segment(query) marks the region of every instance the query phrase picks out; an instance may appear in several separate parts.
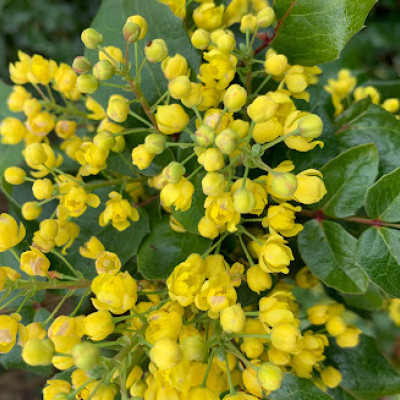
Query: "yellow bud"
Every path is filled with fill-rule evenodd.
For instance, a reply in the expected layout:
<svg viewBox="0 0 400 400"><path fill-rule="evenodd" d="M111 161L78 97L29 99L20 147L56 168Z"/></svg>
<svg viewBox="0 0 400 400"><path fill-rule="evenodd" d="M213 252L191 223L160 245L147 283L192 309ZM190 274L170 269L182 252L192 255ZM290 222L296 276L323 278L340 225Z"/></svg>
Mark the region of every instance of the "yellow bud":
<svg viewBox="0 0 400 400"><path fill-rule="evenodd" d="M271 342L274 347L279 350L284 352L293 353L300 349L301 341L301 333L299 329L295 326L291 324L280 324L282 325L277 325L272 329L271 338Z"/></svg>
<svg viewBox="0 0 400 400"><path fill-rule="evenodd" d="M234 35L231 33L224 33L221 35L219 35L215 42L219 50L225 53L229 53L233 51L236 47L236 43Z"/></svg>
<svg viewBox="0 0 400 400"><path fill-rule="evenodd" d="M211 239L215 239L219 234L220 233L218 228L214 222L210 220L206 217L202 217L199 222L198 225L198 230L201 236Z"/></svg>
<svg viewBox="0 0 400 400"><path fill-rule="evenodd" d="M178 76L187 75L188 71L188 65L186 60L181 54L177 54L173 57L167 57L162 63L162 69L166 78L170 81L178 77Z"/></svg>
<svg viewBox="0 0 400 400"><path fill-rule="evenodd" d="M92 28L88 28L83 31L81 35L81 39L86 48L91 49L97 49L99 45L101 45L103 41L103 35L96 31L96 30Z"/></svg>
<svg viewBox="0 0 400 400"><path fill-rule="evenodd" d="M65 139L69 138L75 134L77 127L77 125L75 121L61 120L56 123L55 130L56 134L61 138Z"/></svg>
<svg viewBox="0 0 400 400"><path fill-rule="evenodd" d="M181 164L177 162L173 161L168 166L164 168L162 173L164 178L170 183L177 183L179 182L186 171L185 167Z"/></svg>
<svg viewBox="0 0 400 400"><path fill-rule="evenodd" d="M334 317L330 317L326 323L326 328L328 332L331 336L337 336L344 332L346 328L346 324L343 319L339 316L332 316Z"/></svg>
<svg viewBox="0 0 400 400"><path fill-rule="evenodd" d="M180 341L180 345L182 350L183 355L183 359L191 361L203 361L206 354L206 347L203 338L200 336L189 336L184 338Z"/></svg>
<svg viewBox="0 0 400 400"><path fill-rule="evenodd" d="M271 363L263 363L260 367L257 373L258 380L261 385L265 390L269 391L278 390L281 385L283 378L283 373L281 369Z"/></svg>
<svg viewBox="0 0 400 400"><path fill-rule="evenodd" d="M399 110L400 106L400 100L396 98L390 98L388 99L387 99L383 102L382 107L387 111L393 114L397 112Z"/></svg>
<svg viewBox="0 0 400 400"><path fill-rule="evenodd" d="M111 334L114 330L114 323L111 314L107 311L102 310L90 314L85 317L83 321L83 328L86 335L88 335L91 340L95 341L99 341L104 339Z"/></svg>
<svg viewBox="0 0 400 400"><path fill-rule="evenodd" d="M150 351L149 354L151 361L155 363L157 367L161 370L167 370L171 369L177 365L182 359L182 353L181 349L177 343L168 338L158 339Z"/></svg>
<svg viewBox="0 0 400 400"><path fill-rule="evenodd" d="M283 74L288 64L288 61L286 56L279 54L272 54L266 58L265 65L265 70L267 74L271 74L275 76L279 76Z"/></svg>
<svg viewBox="0 0 400 400"><path fill-rule="evenodd" d="M129 113L130 109L129 104L129 100L124 97L120 95L112 95L109 100L107 111L107 116L114 121L120 123L125 122Z"/></svg>
<svg viewBox="0 0 400 400"><path fill-rule="evenodd" d="M195 48L201 50L205 50L208 46L210 42L210 34L204 29L198 29L194 31L192 35L191 40L192 43Z"/></svg>
<svg viewBox="0 0 400 400"><path fill-rule="evenodd" d="M160 131L165 134L172 134L181 132L185 128L189 122L189 117L184 110L179 104L173 104L169 105L158 106L157 109L156 118L158 125Z"/></svg>
<svg viewBox="0 0 400 400"><path fill-rule="evenodd" d="M234 198L234 206L236 211L242 214L246 214L252 211L255 205L255 198L253 193L249 190L244 187L235 191L233 198Z"/></svg>
<svg viewBox="0 0 400 400"><path fill-rule="evenodd" d="M223 309L220 315L220 322L222 327L225 332L232 333L238 333L244 330L246 320L246 316L240 304L236 304L234 305Z"/></svg>
<svg viewBox="0 0 400 400"><path fill-rule="evenodd" d="M247 368L242 371L242 377L243 383L245 387L249 393L260 398L262 397L262 390L263 390L257 378L257 371L254 369L250 367Z"/></svg>
<svg viewBox="0 0 400 400"><path fill-rule="evenodd" d="M248 115L254 122L259 123L265 122L272 118L276 112L278 108L277 103L268 95L262 95L264 96L259 96L248 106L247 111Z"/></svg>
<svg viewBox="0 0 400 400"><path fill-rule="evenodd" d="M85 75L80 75L77 79L76 84L77 88L81 93L90 94L95 93L98 89L99 85L99 81L95 76L88 74L83 74Z"/></svg>
<svg viewBox="0 0 400 400"><path fill-rule="evenodd" d="M195 106L199 106L201 102L202 104L203 98L203 89L202 91L203 86L200 84L191 82L191 89L189 93L186 97L182 98L181 101L184 106L188 108L191 108Z"/></svg>
<svg viewBox="0 0 400 400"><path fill-rule="evenodd" d="M316 325L320 325L325 324L329 317L328 310L329 310L327 305L323 304L316 304L308 309L307 311L308 315L308 319L312 324Z"/></svg>
<svg viewBox="0 0 400 400"><path fill-rule="evenodd" d="M206 147L210 146L214 141L215 135L215 130L211 127L210 126L205 124L201 124L195 132L196 138L197 143L199 146Z"/></svg>
<svg viewBox="0 0 400 400"><path fill-rule="evenodd" d="M31 366L43 366L50 365L54 354L54 345L50 339L46 339L42 340L34 338L27 341L22 350L22 357L25 363Z"/></svg>
<svg viewBox="0 0 400 400"><path fill-rule="evenodd" d="M194 10L193 15L193 19L197 27L209 31L213 31L220 27L223 21L224 7L223 5L217 6L212 2L207 2L202 4Z"/></svg>
<svg viewBox="0 0 400 400"><path fill-rule="evenodd" d="M83 343L80 343L75 346L72 351L72 357L73 355L76 367L84 371L88 372L95 368L95 367L99 365L100 359L100 350L94 344L87 342Z"/></svg>
<svg viewBox="0 0 400 400"><path fill-rule="evenodd" d="M149 153L156 154L160 154L164 151L165 147L166 139L164 135L154 133L146 136L144 147Z"/></svg>
<svg viewBox="0 0 400 400"><path fill-rule="evenodd" d="M115 72L115 67L110 61L106 60L101 60L95 64L93 68L93 74L97 79L101 81L110 79L114 76Z"/></svg>
<svg viewBox="0 0 400 400"><path fill-rule="evenodd" d="M83 56L79 56L75 58L72 65L73 68L76 73L81 74L89 72L92 68L92 67L91 63L89 59Z"/></svg>
<svg viewBox="0 0 400 400"><path fill-rule="evenodd" d="M259 294L260 292L270 288L272 285L272 280L270 274L262 270L257 264L247 270L247 283L250 289L255 292Z"/></svg>
<svg viewBox="0 0 400 400"><path fill-rule="evenodd" d="M223 175L219 173L215 172L210 172L206 174L202 180L202 189L205 195L210 196L218 196L222 194L224 192L225 188L225 179Z"/></svg>
<svg viewBox="0 0 400 400"><path fill-rule="evenodd" d="M236 149L239 141L239 137L237 133L232 129L228 128L220 133L215 139L215 143L219 149L220 149L223 154L232 154Z"/></svg>
<svg viewBox="0 0 400 400"><path fill-rule="evenodd" d="M357 345L359 341L359 336L361 332L358 328L352 325L350 325L346 327L345 331L340 334L336 337L336 342L338 346L345 348L353 347L357 346Z"/></svg>
<svg viewBox="0 0 400 400"><path fill-rule="evenodd" d="M321 371L320 375L322 379L326 386L332 389L338 386L339 386L340 383L342 379L341 373L335 368L331 366L328 366L328 367Z"/></svg>
<svg viewBox="0 0 400 400"><path fill-rule="evenodd" d="M241 20L240 29L241 32L244 33L248 32L253 33L257 30L258 25L257 24L257 17L253 15L249 14L244 16L243 16Z"/></svg>
<svg viewBox="0 0 400 400"><path fill-rule="evenodd" d="M93 142L96 146L105 151L108 151L116 145L116 141L117 137L114 136L111 132L107 131L101 131L93 138Z"/></svg>
<svg viewBox="0 0 400 400"><path fill-rule="evenodd" d="M241 86L237 84L232 84L226 91L224 97L224 104L227 109L232 112L236 112L240 111L245 104L247 100L247 93L245 89Z"/></svg>
<svg viewBox="0 0 400 400"><path fill-rule="evenodd" d="M24 105L25 102L31 98L31 94L28 92L26 90L23 86L18 85L14 85L16 86L13 86L13 91L9 96L7 100L7 104L10 111L15 112L19 112L23 111Z"/></svg>
<svg viewBox="0 0 400 400"><path fill-rule="evenodd" d="M7 117L1 121L0 126L0 134L2 137L2 143L8 144L12 144L12 145L20 143L23 138L28 134L27 128L23 125L21 121L16 118L12 117Z"/></svg>
<svg viewBox="0 0 400 400"><path fill-rule="evenodd" d="M33 202L27 202L25 203L24 203L21 209L22 216L27 220L32 220L37 219L40 215L42 211L42 207L37 205L39 203Z"/></svg>
<svg viewBox="0 0 400 400"><path fill-rule="evenodd" d="M224 162L224 158L222 152L218 149L212 148L208 148L200 155L198 159L199 163L203 165L204 169L208 172L213 172L219 170L223 168L225 164Z"/></svg>
<svg viewBox="0 0 400 400"><path fill-rule="evenodd" d="M296 191L297 187L297 179L295 175L291 173L287 172L282 173L278 172L273 175L270 183L268 186L268 192L280 199L287 200L291 199Z"/></svg>
<svg viewBox="0 0 400 400"><path fill-rule="evenodd" d="M25 158L28 164L35 165L39 165L44 164L47 160L47 156L42 144L38 143L35 143L28 145L25 150Z"/></svg>
<svg viewBox="0 0 400 400"><path fill-rule="evenodd" d="M258 27L262 28L266 28L270 26L274 22L275 18L275 13L272 7L266 7L264 8L258 12L257 17L257 23Z"/></svg>
<svg viewBox="0 0 400 400"><path fill-rule="evenodd" d="M146 19L139 15L135 15L128 18L127 17L127 22L132 22L137 24L140 28L140 33L139 40L143 39L146 35L148 30L148 25Z"/></svg>
<svg viewBox="0 0 400 400"><path fill-rule="evenodd" d="M5 170L4 174L4 178L9 184L14 185L20 185L24 183L25 181L26 174L24 170L22 168L18 167L9 167Z"/></svg>
<svg viewBox="0 0 400 400"><path fill-rule="evenodd" d="M188 77L183 75L184 76L179 76L177 77L173 80L169 82L168 87L171 97L175 99L180 99L185 97L190 93L191 87L191 83Z"/></svg>
<svg viewBox="0 0 400 400"><path fill-rule="evenodd" d="M40 222L40 233L42 237L46 240L54 240L57 235L58 231L58 224L56 220L51 219L47 219Z"/></svg>
<svg viewBox="0 0 400 400"><path fill-rule="evenodd" d="M146 57L147 57L148 61L152 63L157 62L161 62L165 60L168 56L168 49L166 43L163 39L155 39L151 41L150 41L144 49Z"/></svg>
<svg viewBox="0 0 400 400"><path fill-rule="evenodd" d="M54 188L53 184L52 183L49 179L45 178L46 179L39 179L34 182L32 188L33 195L34 195L36 199L41 200L48 199L52 196Z"/></svg>
<svg viewBox="0 0 400 400"><path fill-rule="evenodd" d="M299 119L297 126L301 133L301 136L305 138L316 138L322 134L323 127L323 123L321 119L318 115L313 114L309 114Z"/></svg>
<svg viewBox="0 0 400 400"><path fill-rule="evenodd" d="M127 21L124 26L123 29L123 35L126 42L130 44L134 43L138 40L141 33L141 27L136 23Z"/></svg>
<svg viewBox="0 0 400 400"><path fill-rule="evenodd" d="M132 164L136 166L141 170L146 168L150 165L154 158L155 154L151 153L147 151L144 144L142 144L138 146L133 148L131 153L132 159Z"/></svg>

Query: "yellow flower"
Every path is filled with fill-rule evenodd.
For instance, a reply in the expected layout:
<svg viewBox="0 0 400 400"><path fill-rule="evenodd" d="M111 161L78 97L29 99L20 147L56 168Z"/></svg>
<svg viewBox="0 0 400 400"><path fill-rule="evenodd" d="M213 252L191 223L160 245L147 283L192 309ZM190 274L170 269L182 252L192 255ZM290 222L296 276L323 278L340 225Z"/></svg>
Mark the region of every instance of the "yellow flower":
<svg viewBox="0 0 400 400"><path fill-rule="evenodd" d="M168 183L161 191L160 197L163 205L167 207L175 206L176 210L187 211L191 206L192 200L192 196L194 192L194 185L184 177L177 183Z"/></svg>
<svg viewBox="0 0 400 400"><path fill-rule="evenodd" d="M291 237L297 235L303 228L302 224L295 224L295 212L302 211L300 206L295 207L288 203L283 203L275 206L269 206L267 216L263 219L262 223L264 227L269 226L275 231L286 237Z"/></svg>
<svg viewBox="0 0 400 400"><path fill-rule="evenodd" d="M60 206L65 207L65 208L71 217L78 217L82 215L86 210L88 205L91 207L96 208L100 205L100 198L95 194L91 193L87 193L82 186L78 186L76 187L72 187L65 195L60 197Z"/></svg>
<svg viewBox="0 0 400 400"><path fill-rule="evenodd" d="M2 143L6 144L10 144L12 145L20 143L27 135L28 131L21 121L16 118L12 117L7 117L2 120L0 126L0 134L2 138Z"/></svg>
<svg viewBox="0 0 400 400"><path fill-rule="evenodd" d="M207 2L202 4L194 10L193 15L193 19L197 27L204 29L208 31L212 31L215 30L221 26L223 21L224 7L223 5L217 6L212 2Z"/></svg>
<svg viewBox="0 0 400 400"><path fill-rule="evenodd" d="M186 0L158 0L161 2L168 5L176 16L180 18L184 18L186 15Z"/></svg>
<svg viewBox="0 0 400 400"><path fill-rule="evenodd" d="M159 369L163 370L167 370L171 369L177 365L181 361L182 357L182 353L181 349L177 343L168 338L158 339L150 351L149 356L152 362L154 362Z"/></svg>
<svg viewBox="0 0 400 400"><path fill-rule="evenodd" d="M63 158L60 153L56 156L52 148L48 144L44 143L40 144L38 143L34 143L24 148L26 149L22 151L28 166L36 171L30 173L36 178L41 178L49 174L49 170L51 170L55 167L60 166L63 161ZM40 161L35 159L31 157L32 153L31 149L35 149L35 152L38 151L44 156Z"/></svg>
<svg viewBox="0 0 400 400"><path fill-rule="evenodd" d="M136 208L130 205L129 201L122 198L122 195L114 191L109 194L110 200L107 201L105 210L100 214L99 221L100 226L105 226L111 221L113 227L120 231L127 229L131 224L130 220L134 222L139 221L139 214Z"/></svg>
<svg viewBox="0 0 400 400"><path fill-rule="evenodd" d="M31 59L30 71L27 76L29 81L32 83L39 83L45 85L49 83L52 79L57 66L54 60L46 60L42 55L35 54Z"/></svg>
<svg viewBox="0 0 400 400"><path fill-rule="evenodd" d="M379 104L380 100L380 94L377 89L372 86L366 86L364 87L358 87L354 92L354 99L357 101L361 100L365 98L370 97L371 101L375 104Z"/></svg>
<svg viewBox="0 0 400 400"><path fill-rule="evenodd" d="M103 245L96 237L92 236L89 240L89 241L85 242L83 246L79 248L79 253L84 257L93 259L97 259L100 255L101 253L105 251L105 249Z"/></svg>
<svg viewBox="0 0 400 400"><path fill-rule="evenodd" d="M0 253L5 251L15 246L19 243L24 239L26 234L26 230L24 226L20 222L20 226L18 227L17 223L13 217L3 212L0 216Z"/></svg>
<svg viewBox="0 0 400 400"><path fill-rule="evenodd" d="M184 110L179 104L172 104L170 105L158 106L157 109L156 118L160 131L165 134L172 134L181 132L185 128L189 122L189 117Z"/></svg>
<svg viewBox="0 0 400 400"><path fill-rule="evenodd" d="M311 272L307 266L305 266L298 271L295 278L296 282L297 285L301 288L305 289L309 289L316 286L317 285L319 281L317 277L311 273Z"/></svg>
<svg viewBox="0 0 400 400"><path fill-rule="evenodd" d="M85 101L85 105L88 111L91 111L92 113L88 115L88 118L95 120L104 120L105 117L106 119L106 114L104 108L96 101L91 97L89 96L88 95Z"/></svg>
<svg viewBox="0 0 400 400"><path fill-rule="evenodd" d="M76 86L77 79L77 75L73 69L68 65L64 63L61 63L55 72L54 77L54 81L53 88L58 91L62 93L66 98L73 101L77 101L80 98L81 94Z"/></svg>
<svg viewBox="0 0 400 400"><path fill-rule="evenodd" d="M225 332L232 333L237 333L241 332L245 328L246 316L240 304L236 304L229 307L223 309L220 315L220 322L222 327Z"/></svg>
<svg viewBox="0 0 400 400"><path fill-rule="evenodd" d="M250 289L255 292L259 294L260 292L270 288L272 285L272 279L270 275L266 272L261 269L258 265L254 265L247 270L247 283Z"/></svg>
<svg viewBox="0 0 400 400"><path fill-rule="evenodd" d="M271 334L271 342L274 347L279 350L290 353L294 353L300 349L302 337L300 331L297 327L292 324L281 324L273 327Z"/></svg>
<svg viewBox="0 0 400 400"><path fill-rule="evenodd" d="M85 334L88 335L91 340L95 341L99 341L104 339L111 334L114 330L114 323L111 315L108 311L102 310L90 314L85 317L83 321L83 329Z"/></svg>
<svg viewBox="0 0 400 400"><path fill-rule="evenodd" d="M106 168L106 162L109 154L108 150L101 148L92 142L83 142L80 147L80 148L75 154L76 159L82 166L79 171L79 174L83 176L93 175L97 175L100 171Z"/></svg>
<svg viewBox="0 0 400 400"><path fill-rule="evenodd" d="M58 394L69 394L71 391L71 384L68 382L63 380L57 379L53 379L51 380L47 380L47 385L43 390L43 400L53 400L54 397Z"/></svg>
<svg viewBox="0 0 400 400"><path fill-rule="evenodd" d="M263 186L247 178L245 184L245 188L253 194L254 198L254 205L249 213L258 215L262 214L267 203L267 193ZM242 187L243 178L236 181L231 188L231 193L233 194Z"/></svg>
<svg viewBox="0 0 400 400"><path fill-rule="evenodd" d="M155 156L156 155L147 151L144 144L142 144L133 148L131 155L132 157L132 164L138 167L138 169L142 170L148 168Z"/></svg>
<svg viewBox="0 0 400 400"><path fill-rule="evenodd" d="M135 305L137 298L137 286L136 282L127 271L125 272L114 275L108 274L102 274L93 279L91 287L93 292L97 297L91 300L96 309L101 310L109 311L115 314L123 314Z"/></svg>
<svg viewBox="0 0 400 400"><path fill-rule="evenodd" d="M98 257L96 260L95 264L96 266L96 270L98 274L108 273L113 275L117 274L121 267L121 262L117 254L113 253L114 252L103 251Z"/></svg>
<svg viewBox="0 0 400 400"><path fill-rule="evenodd" d="M10 111L15 112L19 112L23 111L25 102L30 99L31 99L32 95L22 86L18 85L14 85L12 93L9 96L7 100L7 104Z"/></svg>
<svg viewBox="0 0 400 400"><path fill-rule="evenodd" d="M18 55L19 61L14 64L10 64L9 66L10 78L14 83L22 85L28 82L28 74L30 70L31 61L31 57L30 57L25 53L21 51L18 51Z"/></svg>
<svg viewBox="0 0 400 400"><path fill-rule="evenodd" d="M21 262L20 266L21 270L29 275L34 276L47 276L48 270L50 266L50 262L46 256L39 250L33 247L32 246L30 251L26 251L21 254Z"/></svg>
<svg viewBox="0 0 400 400"><path fill-rule="evenodd" d="M247 113L252 120L256 123L262 123L267 121L271 119L275 114L278 108L278 105L271 96L267 94L267 95L258 96L247 108Z"/></svg>
<svg viewBox="0 0 400 400"><path fill-rule="evenodd" d="M0 315L0 354L8 353L14 346L16 342L16 337L18 330L18 325L17 320L7 315Z"/></svg>
<svg viewBox="0 0 400 400"><path fill-rule="evenodd" d="M308 169L296 175L298 185L296 191L294 192L293 199L298 202L305 204L311 204L316 203L322 199L327 192L324 184L322 180L322 175L320 171L313 169Z"/></svg>
<svg viewBox="0 0 400 400"><path fill-rule="evenodd" d="M52 358L52 362L55 367L60 370L65 370L71 368L74 364L74 359L71 355L73 350L75 346L81 342L80 338L73 334L67 334L63 335L53 336L51 339L54 345L55 352L58 353L66 354L61 356L56 355Z"/></svg>
<svg viewBox="0 0 400 400"><path fill-rule="evenodd" d="M117 47L113 46L108 46L104 48L105 52L101 51L99 51L99 59L100 61L105 60L107 60L114 64L115 62L119 63L123 63L125 62L121 49ZM109 56L107 55L110 55L112 59L111 60ZM129 21L132 22L136 22L134 21Z"/></svg>
<svg viewBox="0 0 400 400"><path fill-rule="evenodd" d="M281 385L283 378L283 372L280 368L276 366L271 363L267 362L262 364L259 369L257 373L258 380L263 388L267 391L273 391L278 389Z"/></svg>
<svg viewBox="0 0 400 400"><path fill-rule="evenodd" d="M329 366L320 372L320 374L322 379L325 385L326 385L331 389L335 388L335 387L339 386L340 383L342 379L342 376L340 372L335 368L331 366Z"/></svg>

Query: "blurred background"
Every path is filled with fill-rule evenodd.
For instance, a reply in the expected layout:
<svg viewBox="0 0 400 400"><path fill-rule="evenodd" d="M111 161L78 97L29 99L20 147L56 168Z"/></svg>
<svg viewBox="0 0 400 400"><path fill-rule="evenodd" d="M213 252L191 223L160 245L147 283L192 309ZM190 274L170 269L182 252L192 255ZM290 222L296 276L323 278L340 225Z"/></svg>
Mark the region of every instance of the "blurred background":
<svg viewBox="0 0 400 400"><path fill-rule="evenodd" d="M59 62L71 63L74 57L83 53L83 46L80 40L80 34L83 29L89 26L102 0L0 0L0 78L10 84L8 76L8 64L15 61L19 49L29 54L38 53L48 58L52 58ZM380 0L367 20L366 28L353 38L343 52L340 59L323 67L325 77L335 74L339 68L345 67L356 70L360 81L380 81L379 89L385 97L400 97L400 0ZM41 389L47 378L30 372L17 370L5 371L0 363L0 400L41 400ZM379 332L381 349L394 365L400 368L400 331L385 315L373 315L374 332ZM6 211L7 204L0 199L0 212ZM400 399L399 395L390 400Z"/></svg>

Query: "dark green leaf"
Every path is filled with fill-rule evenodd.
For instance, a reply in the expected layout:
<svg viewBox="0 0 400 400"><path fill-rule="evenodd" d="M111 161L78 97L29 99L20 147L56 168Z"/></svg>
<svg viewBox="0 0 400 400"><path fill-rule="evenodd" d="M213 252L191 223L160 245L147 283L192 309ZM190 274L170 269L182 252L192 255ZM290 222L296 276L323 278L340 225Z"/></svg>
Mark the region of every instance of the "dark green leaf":
<svg viewBox="0 0 400 400"><path fill-rule="evenodd" d="M340 371L342 375L342 380L340 387L346 392L358 400L373 400L378 399L384 396L400 393L400 376L379 352L373 338L367 336L361 335L359 345L354 348L342 348L334 344L330 345L325 352L328 358ZM341 398L347 399L345 396Z"/></svg>
<svg viewBox="0 0 400 400"><path fill-rule="evenodd" d="M273 400L328 400L332 398L330 396L319 389L308 379L300 378L290 373L286 373L283 380L282 385L278 390L272 392L268 395L268 399Z"/></svg>
<svg viewBox="0 0 400 400"><path fill-rule="evenodd" d="M335 217L341 218L350 216L355 214L358 209L363 205L365 193L373 183L378 172L378 157L376 148L374 144L366 144L351 149L339 155L327 163L321 170L327 190L327 194L324 197L316 206L316 208L323 208L325 214Z"/></svg>
<svg viewBox="0 0 400 400"><path fill-rule="evenodd" d="M398 168L400 156L400 122L391 114L382 108L374 104L365 107L366 103L357 102L342 117L338 119L338 127L337 138L339 146L343 149L348 149L361 144L371 143L375 143L377 147L380 164L379 169L380 174L386 174Z"/></svg>
<svg viewBox="0 0 400 400"><path fill-rule="evenodd" d="M368 275L371 281L373 282L385 292L391 296L400 297L400 231L383 227L381 228L371 227L361 235L358 241L357 248L357 262L365 271Z"/></svg>
<svg viewBox="0 0 400 400"><path fill-rule="evenodd" d="M400 167L391 173L384 176L368 190L365 200L365 209L369 217L375 219L379 219L388 222L396 222L400 221Z"/></svg>
<svg viewBox="0 0 400 400"><path fill-rule="evenodd" d="M350 38L361 29L367 16L376 0L337 0L333 1L319 0L296 1L288 0L280 0L275 2L277 17L282 22L272 46L277 51L287 55L292 64L313 65L324 63L337 59L341 51ZM293 3L293 8L289 10Z"/></svg>
<svg viewBox="0 0 400 400"><path fill-rule="evenodd" d="M363 293L367 289L368 283L368 279L365 273L355 261L355 253L357 240L338 224L330 221L321 221L313 220L307 222L298 237L298 245L301 256L312 272L328 286L346 293Z"/></svg>
<svg viewBox="0 0 400 400"><path fill-rule="evenodd" d="M176 265L183 261L192 253L197 253L202 254L209 246L211 242L203 237L189 233L179 233L172 231L169 225L169 216L165 216L162 220L157 221L152 228L152 232L145 239L139 249L137 258L139 271L148 279L164 279L168 277Z"/></svg>
<svg viewBox="0 0 400 400"><path fill-rule="evenodd" d="M382 306L385 298L380 290L377 286L370 282L367 289L365 293L357 295L355 294L342 294L342 298L343 297L347 305L356 308L363 310L367 310L372 311L379 310Z"/></svg>

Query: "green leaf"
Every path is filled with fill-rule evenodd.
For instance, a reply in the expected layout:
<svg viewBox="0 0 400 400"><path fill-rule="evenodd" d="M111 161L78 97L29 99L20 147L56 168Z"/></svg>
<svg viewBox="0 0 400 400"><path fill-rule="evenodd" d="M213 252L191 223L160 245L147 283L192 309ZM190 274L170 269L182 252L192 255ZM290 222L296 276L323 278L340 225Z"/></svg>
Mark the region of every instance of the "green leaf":
<svg viewBox="0 0 400 400"><path fill-rule="evenodd" d="M356 34L362 28L368 14L376 1L372 0L337 0L333 1L319 0L277 0L275 6L278 20L282 21L272 45L275 50L288 56L290 63L309 66L328 62L337 59L341 51L352 36ZM289 10L293 3L293 8Z"/></svg>
<svg viewBox="0 0 400 400"><path fill-rule="evenodd" d="M370 218L382 220L386 222L396 222L400 221L400 168L399 168L389 174L385 175L369 189L366 195L365 202L365 210Z"/></svg>
<svg viewBox="0 0 400 400"><path fill-rule="evenodd" d="M144 39L138 42L139 54L139 66L144 58L144 47L151 41L159 37L166 41L171 57L178 53L186 58L194 74L196 75L200 64L200 55L193 47L187 34L182 21L172 13L168 5L162 4L155 0L103 0L99 10L91 26L104 35L104 46L110 45L117 46L125 52L126 43L122 34L122 29L128 17L137 14L142 16L148 21L148 32ZM167 81L162 72L160 63L147 63L143 69L141 86L146 98L151 105L167 90ZM107 105L108 97L113 93L117 93L115 88L102 87L95 96L103 105ZM130 54L133 74L136 68L134 47L132 44ZM86 51L87 55L93 63L97 61L97 51ZM120 79L114 78L111 82L122 84Z"/></svg>
<svg viewBox="0 0 400 400"><path fill-rule="evenodd" d="M328 400L332 398L330 396L319 389L308 379L300 378L290 373L286 373L283 380L282 385L278 390L272 392L268 395L268 399L273 400Z"/></svg>
<svg viewBox="0 0 400 400"><path fill-rule="evenodd" d="M22 148L22 144L14 145L9 145L0 143L0 176L2 176L6 168L17 165L22 161L22 153L21 155ZM7 102L8 97L12 90L12 88L0 80L0 124L1 120L9 116L17 117L17 115L8 111Z"/></svg>
<svg viewBox="0 0 400 400"><path fill-rule="evenodd" d="M354 215L359 208L363 205L365 194L374 181L378 172L378 157L376 148L374 144L366 144L351 149L339 155L327 163L321 170L324 178L324 182L327 189L327 193L324 197L315 207L318 208L323 208L324 213L331 216L341 218Z"/></svg>
<svg viewBox="0 0 400 400"><path fill-rule="evenodd" d="M385 292L391 296L396 297L400 297L400 231L383 227L381 228L371 227L362 234L358 241L357 248L357 262L364 270L368 275L371 281L373 282Z"/></svg>
<svg viewBox="0 0 400 400"><path fill-rule="evenodd" d="M145 278L150 279L164 279L168 277L176 265L182 262L192 253L197 253L202 254L210 245L211 241L200 236L189 233L179 233L172 231L169 225L169 216L165 216L162 220L156 221L152 227L150 235L147 236L140 247L137 258L138 268Z"/></svg>
<svg viewBox="0 0 400 400"><path fill-rule="evenodd" d="M371 143L375 143L378 150L379 162L379 170L380 174L387 174L399 167L400 151L400 122L391 114L379 106L371 104L366 107L367 102L357 102L340 118L337 120L338 124L337 138L338 144L342 149L348 149L362 144Z"/></svg>
<svg viewBox="0 0 400 400"><path fill-rule="evenodd" d="M380 353L373 338L361 334L360 342L356 348L342 348L332 343L325 351L329 361L333 362L334 366L339 369L342 375L342 380L340 387L346 392L358 400L372 400L398 393L400 393L400 376L392 367Z"/></svg>
<svg viewBox="0 0 400 400"><path fill-rule="evenodd" d="M334 222L325 220L321 222L315 220L307 222L298 237L298 246L301 256L312 272L328 286L346 293L361 293L365 292L368 286L368 277L355 261L355 256L357 240L338 224Z"/></svg>
<svg viewBox="0 0 400 400"><path fill-rule="evenodd" d="M347 305L356 308L363 310L374 311L379 310L382 306L385 298L380 290L377 286L370 282L367 289L365 293L361 294L342 294L342 298L343 297Z"/></svg>

